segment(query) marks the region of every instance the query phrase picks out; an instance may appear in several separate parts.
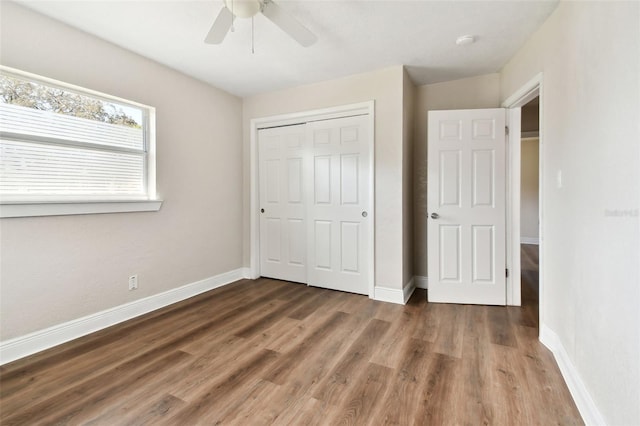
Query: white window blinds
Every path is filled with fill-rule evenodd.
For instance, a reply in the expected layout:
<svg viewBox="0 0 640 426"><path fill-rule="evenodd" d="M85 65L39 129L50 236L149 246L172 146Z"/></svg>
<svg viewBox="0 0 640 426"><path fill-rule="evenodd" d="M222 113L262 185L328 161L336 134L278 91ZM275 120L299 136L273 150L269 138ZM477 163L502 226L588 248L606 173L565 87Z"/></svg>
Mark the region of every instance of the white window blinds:
<svg viewBox="0 0 640 426"><path fill-rule="evenodd" d="M3 202L20 201L84 201L107 200L143 200L150 199L148 166L149 154L149 109L136 105L113 101L80 92L77 87L72 90L4 73L0 75L2 92L0 99L0 197Z"/></svg>

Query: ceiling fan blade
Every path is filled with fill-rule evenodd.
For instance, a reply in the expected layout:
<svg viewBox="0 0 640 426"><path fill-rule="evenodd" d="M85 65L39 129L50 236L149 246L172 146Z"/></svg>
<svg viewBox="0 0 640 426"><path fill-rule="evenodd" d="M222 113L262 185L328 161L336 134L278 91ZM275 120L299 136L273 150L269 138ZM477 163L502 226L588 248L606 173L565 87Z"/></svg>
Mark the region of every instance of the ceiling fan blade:
<svg viewBox="0 0 640 426"><path fill-rule="evenodd" d="M304 47L310 46L317 41L317 37L305 27L289 14L272 1L265 1L262 13L270 20Z"/></svg>
<svg viewBox="0 0 640 426"><path fill-rule="evenodd" d="M233 16L231 12L227 7L223 7L218 15L204 41L208 44L219 44L223 41L225 37L232 25Z"/></svg>

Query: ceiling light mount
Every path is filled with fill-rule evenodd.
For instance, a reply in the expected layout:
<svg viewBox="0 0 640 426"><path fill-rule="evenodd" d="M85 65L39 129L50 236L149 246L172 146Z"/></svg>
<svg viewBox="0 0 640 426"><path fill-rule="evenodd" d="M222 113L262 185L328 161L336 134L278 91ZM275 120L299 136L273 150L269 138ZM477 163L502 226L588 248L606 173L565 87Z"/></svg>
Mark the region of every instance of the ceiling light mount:
<svg viewBox="0 0 640 426"><path fill-rule="evenodd" d="M465 35L458 37L456 40L456 44L459 46L465 46L473 44L476 40L476 37L472 35Z"/></svg>
<svg viewBox="0 0 640 426"><path fill-rule="evenodd" d="M233 15L238 18L249 18L254 16L261 11L262 3L258 0L224 0L224 3L227 8L232 11Z"/></svg>

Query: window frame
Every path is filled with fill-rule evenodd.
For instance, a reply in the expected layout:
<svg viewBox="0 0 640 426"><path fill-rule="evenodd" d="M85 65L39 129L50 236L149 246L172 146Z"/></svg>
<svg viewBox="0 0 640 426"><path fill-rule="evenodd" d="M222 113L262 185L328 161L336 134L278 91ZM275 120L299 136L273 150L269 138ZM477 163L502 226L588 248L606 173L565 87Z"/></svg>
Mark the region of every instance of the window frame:
<svg viewBox="0 0 640 426"><path fill-rule="evenodd" d="M20 197L10 196L0 196L0 218L109 213L147 211L159 211L163 201L158 198L156 186L156 120L154 107L97 91L2 65L0 65L1 74L63 90L82 96L86 96L110 103L115 103L140 110L142 114L143 148L143 183L146 193L142 196L122 196L118 195L101 197L82 196L38 195ZM92 149L91 144L62 138L58 139L39 136L25 136L19 133L2 131L0 128L0 137L13 140L39 143L43 145L74 146ZM97 147L105 152L125 152L128 150L117 147L110 148Z"/></svg>

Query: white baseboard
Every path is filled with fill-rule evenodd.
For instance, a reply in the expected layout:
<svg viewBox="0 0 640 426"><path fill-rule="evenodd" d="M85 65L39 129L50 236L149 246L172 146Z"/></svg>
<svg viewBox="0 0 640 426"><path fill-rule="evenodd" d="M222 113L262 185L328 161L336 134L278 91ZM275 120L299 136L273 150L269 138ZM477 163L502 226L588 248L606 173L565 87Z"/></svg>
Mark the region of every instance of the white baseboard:
<svg viewBox="0 0 640 426"><path fill-rule="evenodd" d="M521 244L528 244L535 245L539 245L539 238L535 237L521 237L520 240Z"/></svg>
<svg viewBox="0 0 640 426"><path fill-rule="evenodd" d="M247 279L254 279L258 278L258 276L254 277L252 277L251 268L247 267L244 267L240 269L242 277L242 278Z"/></svg>
<svg viewBox="0 0 640 426"><path fill-rule="evenodd" d="M408 283L403 287L403 304L406 304L412 295L415 290L416 286L414 277L412 277Z"/></svg>
<svg viewBox="0 0 640 426"><path fill-rule="evenodd" d="M416 284L416 288L424 289L428 289L428 277L424 276L414 276L414 279Z"/></svg>
<svg viewBox="0 0 640 426"><path fill-rule="evenodd" d="M567 386L586 425L602 425L606 424L599 410L590 395L576 368L573 364L560 339L555 332L550 329L546 325L542 324L540 328L540 335L539 340L552 352Z"/></svg>
<svg viewBox="0 0 640 426"><path fill-rule="evenodd" d="M400 304L404 304L404 294L403 290L399 289L390 288L386 287L376 286L374 289L374 299L380 301L393 303Z"/></svg>
<svg viewBox="0 0 640 426"><path fill-rule="evenodd" d="M409 282L401 289L378 286L374 287L374 300L392 303L401 304L405 305L413 293L415 289L415 283L414 278L411 278Z"/></svg>
<svg viewBox="0 0 640 426"><path fill-rule="evenodd" d="M231 271L158 294L131 302L93 314L9 340L0 343L0 365L25 357L97 331L186 299L207 291L232 283L245 277L244 267Z"/></svg>

